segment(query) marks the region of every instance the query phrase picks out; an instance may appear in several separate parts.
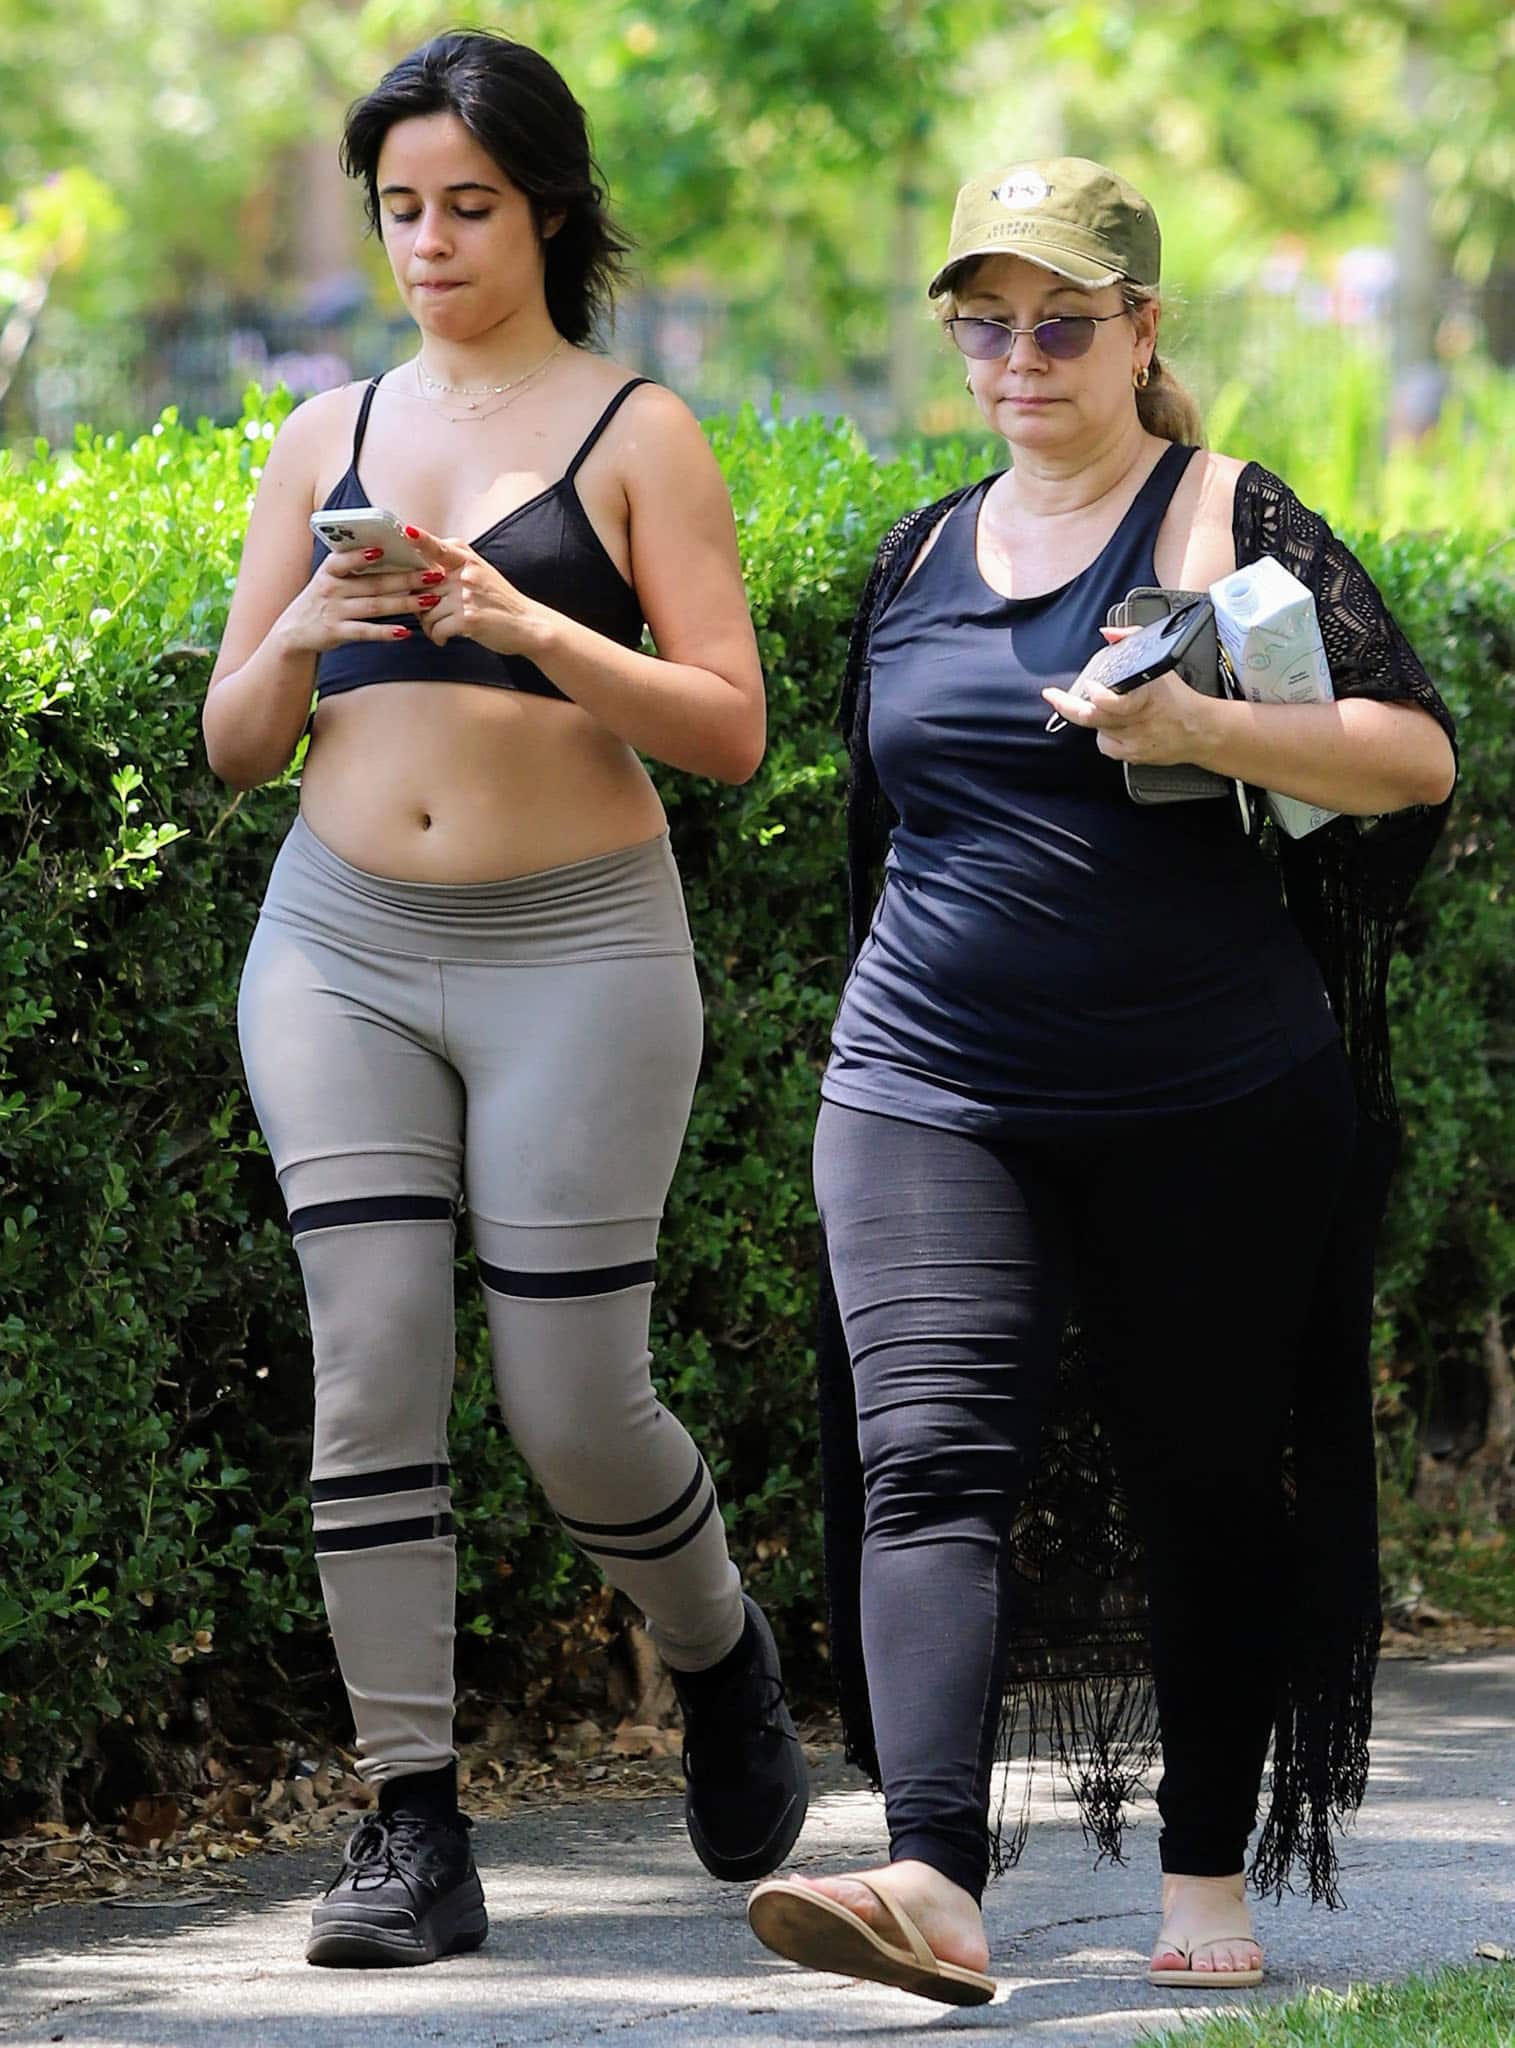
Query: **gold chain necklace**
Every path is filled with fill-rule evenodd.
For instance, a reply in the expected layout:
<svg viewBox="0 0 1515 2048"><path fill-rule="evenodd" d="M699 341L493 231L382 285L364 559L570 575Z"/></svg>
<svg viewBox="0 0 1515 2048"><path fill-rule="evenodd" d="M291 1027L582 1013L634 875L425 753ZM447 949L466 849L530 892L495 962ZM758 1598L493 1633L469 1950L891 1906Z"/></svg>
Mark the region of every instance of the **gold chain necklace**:
<svg viewBox="0 0 1515 2048"><path fill-rule="evenodd" d="M541 375L565 345L563 337L559 337L541 360L519 376L500 384L475 386L452 384L432 376L426 369L420 352L414 360L420 395L430 401L444 396L463 400L463 416L480 412L488 398L515 393ZM500 409L492 406L490 412Z"/></svg>

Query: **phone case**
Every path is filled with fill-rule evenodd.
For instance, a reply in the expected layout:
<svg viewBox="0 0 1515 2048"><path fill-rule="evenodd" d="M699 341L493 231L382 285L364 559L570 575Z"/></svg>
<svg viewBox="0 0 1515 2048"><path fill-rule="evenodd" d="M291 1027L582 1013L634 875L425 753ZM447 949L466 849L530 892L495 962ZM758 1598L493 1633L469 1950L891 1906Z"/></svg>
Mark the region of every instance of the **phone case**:
<svg viewBox="0 0 1515 2048"><path fill-rule="evenodd" d="M1087 661L1072 687L1072 694L1085 694L1084 685L1096 683L1119 694L1171 669L1180 670L1184 654L1196 637L1208 629L1213 638L1213 610L1203 597L1187 608L1175 606L1161 608L1156 616L1138 625L1136 633L1121 641L1102 645Z"/></svg>
<svg viewBox="0 0 1515 2048"><path fill-rule="evenodd" d="M1241 785L1193 764L1162 765L1126 763L1123 771L1129 796L1140 805L1222 798ZM1212 609L1202 628L1172 666L1188 685L1206 696L1221 697L1226 693L1220 671L1219 647ZM1205 593L1139 586L1109 610L1106 622L1113 626L1144 625L1199 598Z"/></svg>
<svg viewBox="0 0 1515 2048"><path fill-rule="evenodd" d="M334 550L359 546L383 546L384 558L357 573L382 573L427 567L426 559L405 540L393 515L385 515L380 508L357 506L343 509L324 510L311 516L311 530L328 548Z"/></svg>

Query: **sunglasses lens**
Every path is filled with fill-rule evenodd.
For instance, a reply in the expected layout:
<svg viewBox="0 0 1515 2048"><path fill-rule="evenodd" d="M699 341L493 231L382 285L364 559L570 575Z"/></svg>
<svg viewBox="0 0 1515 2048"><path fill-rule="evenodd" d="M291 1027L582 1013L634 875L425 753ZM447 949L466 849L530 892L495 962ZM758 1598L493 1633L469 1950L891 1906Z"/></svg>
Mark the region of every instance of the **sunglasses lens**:
<svg viewBox="0 0 1515 2048"><path fill-rule="evenodd" d="M1033 331L1033 337L1039 349L1050 358L1061 360L1075 360L1088 353L1094 338L1096 323L1091 317L1067 316L1050 319L1037 325Z"/></svg>
<svg viewBox="0 0 1515 2048"><path fill-rule="evenodd" d="M1008 354L1012 339L1008 329L1001 322L958 316L947 322L954 342L963 355L976 360L991 360Z"/></svg>

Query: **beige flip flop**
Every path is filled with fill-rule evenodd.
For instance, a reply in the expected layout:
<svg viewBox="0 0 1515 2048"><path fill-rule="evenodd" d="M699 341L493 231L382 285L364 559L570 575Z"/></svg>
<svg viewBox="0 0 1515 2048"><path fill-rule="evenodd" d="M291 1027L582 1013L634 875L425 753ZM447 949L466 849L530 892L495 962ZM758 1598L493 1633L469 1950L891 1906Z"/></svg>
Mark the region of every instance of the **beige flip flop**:
<svg viewBox="0 0 1515 2048"><path fill-rule="evenodd" d="M857 1914L825 1894L789 1879L768 1880L756 1887L748 1902L748 1920L758 1938L775 1953L805 1966L849 1977L886 1984L939 2002L962 2006L990 2003L997 1988L991 1977L937 1959L905 1909L872 1879L856 1877L881 1903L904 1938L904 1947L884 1939Z"/></svg>
<svg viewBox="0 0 1515 2048"><path fill-rule="evenodd" d="M1262 1984L1264 1973L1262 1966L1250 1970L1198 1971L1191 1966L1195 1950L1227 1942L1255 1941L1255 1937L1230 1931L1187 1941L1167 1941L1160 1935L1158 1944L1184 1957L1186 1966L1181 1969L1148 1967L1147 1981L1154 1986L1195 1989L1250 1988Z"/></svg>

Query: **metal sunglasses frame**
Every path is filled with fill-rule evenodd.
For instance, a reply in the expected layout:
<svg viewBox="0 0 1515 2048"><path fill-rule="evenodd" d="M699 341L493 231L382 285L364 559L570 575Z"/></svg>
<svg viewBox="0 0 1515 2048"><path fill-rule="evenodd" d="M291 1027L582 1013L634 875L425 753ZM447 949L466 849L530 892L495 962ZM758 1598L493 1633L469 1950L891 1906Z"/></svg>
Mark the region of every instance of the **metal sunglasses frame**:
<svg viewBox="0 0 1515 2048"><path fill-rule="evenodd" d="M1093 327L1107 321L1127 317L1126 309L1106 315L1057 315L1028 327L1021 327L986 316L954 316L943 322L960 352L969 360L988 361L997 360L1010 354L1017 336L1027 333L1040 352L1052 360L1066 361L1077 360L1088 354L1094 342ZM1007 337L1004 347L989 354L978 354L964 347L957 331L962 326L990 327ZM1091 330L1085 344L1070 351L1049 347L1039 337L1048 330L1087 325Z"/></svg>

